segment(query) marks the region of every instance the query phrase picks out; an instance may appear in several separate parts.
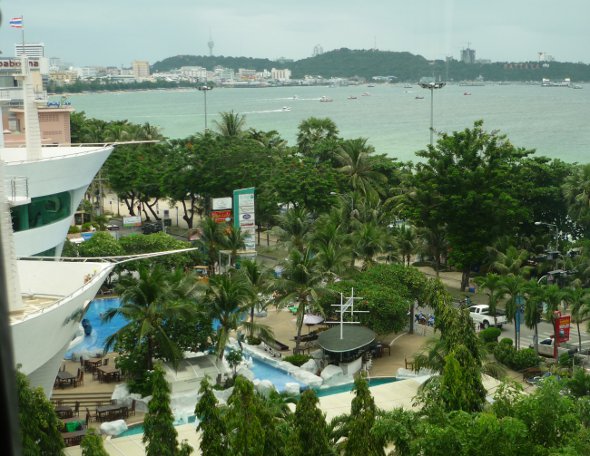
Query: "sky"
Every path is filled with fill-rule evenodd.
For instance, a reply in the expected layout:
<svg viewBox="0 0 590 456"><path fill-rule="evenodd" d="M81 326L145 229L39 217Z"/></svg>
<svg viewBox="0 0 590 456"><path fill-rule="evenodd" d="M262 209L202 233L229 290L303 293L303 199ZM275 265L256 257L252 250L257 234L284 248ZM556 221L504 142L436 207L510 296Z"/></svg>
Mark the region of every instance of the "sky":
<svg viewBox="0 0 590 456"><path fill-rule="evenodd" d="M274 59L281 57L297 60L310 57L317 44L327 51L342 48L410 52L430 59L459 58L461 49L468 47L475 49L477 58L495 61L537 61L539 51L552 55L558 61L590 63L590 0L571 0L565 3L551 0L423 0L419 2L392 0L247 0L97 0L6 0L1 3L0 49L3 57L14 56L14 44L22 41L21 32L7 25L11 17L24 16L26 43L44 42L47 57L57 57L76 66L130 66L133 60L148 60L150 64L180 54L209 55L207 43L211 37L214 42L213 55L254 57Z"/></svg>

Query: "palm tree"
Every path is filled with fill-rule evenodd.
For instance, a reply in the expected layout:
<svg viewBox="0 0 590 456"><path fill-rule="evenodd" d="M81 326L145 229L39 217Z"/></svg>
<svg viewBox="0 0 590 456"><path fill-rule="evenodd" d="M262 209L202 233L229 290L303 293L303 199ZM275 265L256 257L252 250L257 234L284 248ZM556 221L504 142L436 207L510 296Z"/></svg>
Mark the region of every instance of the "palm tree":
<svg viewBox="0 0 590 456"><path fill-rule="evenodd" d="M415 230L411 226L407 225L402 225L397 231L395 240L397 247L399 253L405 261L406 264L409 268L411 261L411 256L416 252L417 248L417 238Z"/></svg>
<svg viewBox="0 0 590 456"><path fill-rule="evenodd" d="M519 250L513 246L509 246L505 253L499 251L493 248L488 249L495 258L491 265L491 269L503 275L510 274L521 276L525 278L529 276L532 268L525 264L530 255L528 251L524 250Z"/></svg>
<svg viewBox="0 0 590 456"><path fill-rule="evenodd" d="M194 306L185 299L192 294L193 290L186 288L185 275L180 271L169 272L160 264L149 266L140 262L138 269L138 279L130 275L121 277L118 287L120 293L121 307L109 309L102 318L107 322L119 314L129 322L112 335L108 337L105 343L105 351L112 347L118 338L135 329L139 329L138 343L145 343L147 347L145 365L147 370L153 370L153 358L157 348L176 366L182 355L175 343L169 339L162 324L170 319L178 318L189 314L194 310Z"/></svg>
<svg viewBox="0 0 590 456"><path fill-rule="evenodd" d="M350 257L349 239L344 230L340 212L334 210L320 217L315 224L315 228L311 236L311 247L317 254L318 267L328 282L332 282L343 274L348 270L348 264Z"/></svg>
<svg viewBox="0 0 590 456"><path fill-rule="evenodd" d="M572 321L576 323L579 341L579 351L582 351L582 344L580 328L580 323L586 320L590 317L590 294L587 288L569 288L564 291L563 298L570 306L570 312Z"/></svg>
<svg viewBox="0 0 590 456"><path fill-rule="evenodd" d="M301 122L298 127L297 142L299 152L305 155L310 155L315 146L323 141L337 138L339 132L334 122L328 118L319 118L311 117Z"/></svg>
<svg viewBox="0 0 590 456"><path fill-rule="evenodd" d="M382 193L382 186L386 183L386 179L384 175L374 169L370 160L370 154L374 151L374 147L367 145L367 138L358 138L343 142L335 157L340 165L339 171L347 177L352 190L360 192L365 195Z"/></svg>
<svg viewBox="0 0 590 456"><path fill-rule="evenodd" d="M311 233L313 226L313 219L311 213L303 207L298 207L287 210L284 214L277 216L278 226L277 230L280 241L286 242L288 246L296 249L302 253L305 249L307 240Z"/></svg>
<svg viewBox="0 0 590 456"><path fill-rule="evenodd" d="M588 229L588 223L590 219L590 163L583 165L578 165L574 168L572 173L566 177L563 187L563 191L568 207L568 212L573 219L578 222L582 222L586 229Z"/></svg>
<svg viewBox="0 0 590 456"><path fill-rule="evenodd" d="M223 244L224 240L221 225L215 222L215 220L210 217L204 217L201 221L199 228L199 234L200 234L198 242L200 243L208 257L208 271L210 277L215 274L215 265L217 261L219 249Z"/></svg>
<svg viewBox="0 0 590 456"><path fill-rule="evenodd" d="M482 277L477 277L475 280L478 285L487 291L488 300L489 312L493 314L494 318L494 324L495 326L497 321L496 314L497 302L503 298L504 294L501 288L501 277L497 274L493 273L489 273Z"/></svg>
<svg viewBox="0 0 590 456"><path fill-rule="evenodd" d="M297 315L297 330L296 345L295 350L299 349L303 319L308 307L314 307L320 294L323 290L322 275L317 266L317 260L308 247L303 253L295 249L290 252L288 259L284 265L282 276L275 284L276 289L283 297L280 302L281 305L291 305L294 301L298 301Z"/></svg>
<svg viewBox="0 0 590 456"><path fill-rule="evenodd" d="M374 222L359 224L357 230L352 233L352 237L353 263L357 258L363 260L362 269L365 270L377 261L377 255L383 252L387 243L387 234L384 228Z"/></svg>
<svg viewBox="0 0 590 456"><path fill-rule="evenodd" d="M501 278L500 283L500 290L507 296L507 300L505 304L506 317L508 322L511 322L516 319L517 312L520 312L519 306L519 302L523 297L523 293L526 281L521 277L513 274L509 274ZM516 348L519 348L518 332L518 328L516 324L514 326L515 335L514 342Z"/></svg>
<svg viewBox="0 0 590 456"><path fill-rule="evenodd" d="M214 122L220 135L226 137L236 138L242 135L243 131L246 121L245 115L237 113L233 111L220 113L221 119L220 121L215 120Z"/></svg>
<svg viewBox="0 0 590 456"><path fill-rule="evenodd" d="M271 333L266 325L262 325L256 324L254 319L255 309L260 307L266 302L265 295L272 283L272 276L269 269L262 269L261 265L257 262L252 260L245 260L241 262L240 269L251 289L251 298L249 304L250 318L248 322L244 321L242 324L246 329L251 338L257 333L261 334L263 340L271 338Z"/></svg>
<svg viewBox="0 0 590 456"><path fill-rule="evenodd" d="M230 251L230 266L234 267L237 259L237 251L245 249L245 235L242 233L240 228L229 225L226 229L221 238L221 246L226 249Z"/></svg>
<svg viewBox="0 0 590 456"><path fill-rule="evenodd" d="M237 272L220 275L211 277L205 295L205 303L208 307L208 313L211 318L218 321L217 338L215 349L218 361L222 362L224 355L224 351L228 341L230 333L238 328L243 313L248 310L249 303L252 298L252 291L244 277L244 275Z"/></svg>
<svg viewBox="0 0 590 456"><path fill-rule="evenodd" d="M420 252L425 253L432 257L434 260L434 267L437 279L439 276L439 272L441 268L442 260L448 250L448 244L445 230L439 226L434 227L418 227L418 236L421 241L418 248Z"/></svg>
<svg viewBox="0 0 590 456"><path fill-rule="evenodd" d="M524 315L525 325L530 329L534 329L534 334L533 338L534 342L534 349L538 354L538 323L541 321L543 308L543 287L533 280L526 283L524 288L526 301L525 302Z"/></svg>

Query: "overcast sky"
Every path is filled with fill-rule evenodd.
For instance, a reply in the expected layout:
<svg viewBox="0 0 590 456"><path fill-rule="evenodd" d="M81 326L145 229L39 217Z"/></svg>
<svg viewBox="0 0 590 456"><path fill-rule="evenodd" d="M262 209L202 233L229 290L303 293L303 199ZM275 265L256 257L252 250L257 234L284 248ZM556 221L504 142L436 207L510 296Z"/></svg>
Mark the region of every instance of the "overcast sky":
<svg viewBox="0 0 590 456"><path fill-rule="evenodd" d="M468 46L476 50L476 57L496 61L537 61L539 51L552 55L559 61L590 63L590 0L574 0L560 2L553 0L424 0L418 2L407 0L350 1L346 0L167 0L11 0L0 3L3 20L0 30L0 49L5 57L14 55L14 44L21 41L21 32L8 26L9 18L24 16L26 42L44 42L47 57L58 57L77 66L90 65L129 66L133 60L147 60L152 64L165 58L181 54L207 55L210 33L214 42L213 55L301 59L311 56L317 44L327 51L339 48L407 51L430 59L448 56L459 58L460 50Z"/></svg>

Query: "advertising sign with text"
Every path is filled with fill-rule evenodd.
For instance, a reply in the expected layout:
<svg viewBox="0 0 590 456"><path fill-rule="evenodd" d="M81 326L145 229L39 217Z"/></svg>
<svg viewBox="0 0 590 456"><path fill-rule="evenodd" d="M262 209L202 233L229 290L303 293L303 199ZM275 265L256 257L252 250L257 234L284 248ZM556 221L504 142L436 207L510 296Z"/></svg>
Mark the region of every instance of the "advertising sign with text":
<svg viewBox="0 0 590 456"><path fill-rule="evenodd" d="M234 190L234 227L240 229L245 238L245 250L254 250L256 246L256 234L255 211L255 188L246 188Z"/></svg>

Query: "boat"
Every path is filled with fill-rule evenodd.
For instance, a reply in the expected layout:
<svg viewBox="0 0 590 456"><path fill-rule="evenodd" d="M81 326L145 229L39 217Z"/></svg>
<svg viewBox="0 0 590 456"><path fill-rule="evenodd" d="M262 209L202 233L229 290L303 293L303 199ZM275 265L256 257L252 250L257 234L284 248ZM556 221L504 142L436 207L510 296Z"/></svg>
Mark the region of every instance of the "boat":
<svg viewBox="0 0 590 456"><path fill-rule="evenodd" d="M25 147L6 147L3 128L0 156L2 187L0 193L0 200L8 203L9 211L4 211L1 221L2 243L5 254L2 259L7 275L9 302L9 324L12 337L15 362L28 377L32 387L41 387L49 398L64 355L71 341L81 330L80 324L84 311L114 267L114 263L99 260L82 262L60 258L65 239L75 213L90 183L113 149L112 145L73 146L43 145L41 137L32 79L26 57L22 57L20 74L13 76L20 87L11 87L10 101L14 102L14 93L20 92L24 109Z"/></svg>
<svg viewBox="0 0 590 456"><path fill-rule="evenodd" d="M291 108L287 106L283 106L282 109L282 111L291 111Z"/></svg>
<svg viewBox="0 0 590 456"><path fill-rule="evenodd" d="M409 89L409 88L413 88L413 86L408 84L404 85L404 88Z"/></svg>
<svg viewBox="0 0 590 456"><path fill-rule="evenodd" d="M322 102L332 102L333 100L333 99L326 96L322 96L319 101Z"/></svg>
<svg viewBox="0 0 590 456"><path fill-rule="evenodd" d="M464 92L465 97L466 96L471 95L471 93L469 92Z"/></svg>
<svg viewBox="0 0 590 456"><path fill-rule="evenodd" d="M542 87L570 87L572 86L570 78L566 78L560 81L553 81L547 78L543 78L541 84Z"/></svg>
<svg viewBox="0 0 590 456"><path fill-rule="evenodd" d="M352 100L357 99L357 96L349 96L348 99Z"/></svg>
<svg viewBox="0 0 590 456"><path fill-rule="evenodd" d="M366 92L365 92L360 95L364 96L370 96L370 93Z"/></svg>
<svg viewBox="0 0 590 456"><path fill-rule="evenodd" d="M415 99L422 100L420 99L424 99L424 96L416 96Z"/></svg>

